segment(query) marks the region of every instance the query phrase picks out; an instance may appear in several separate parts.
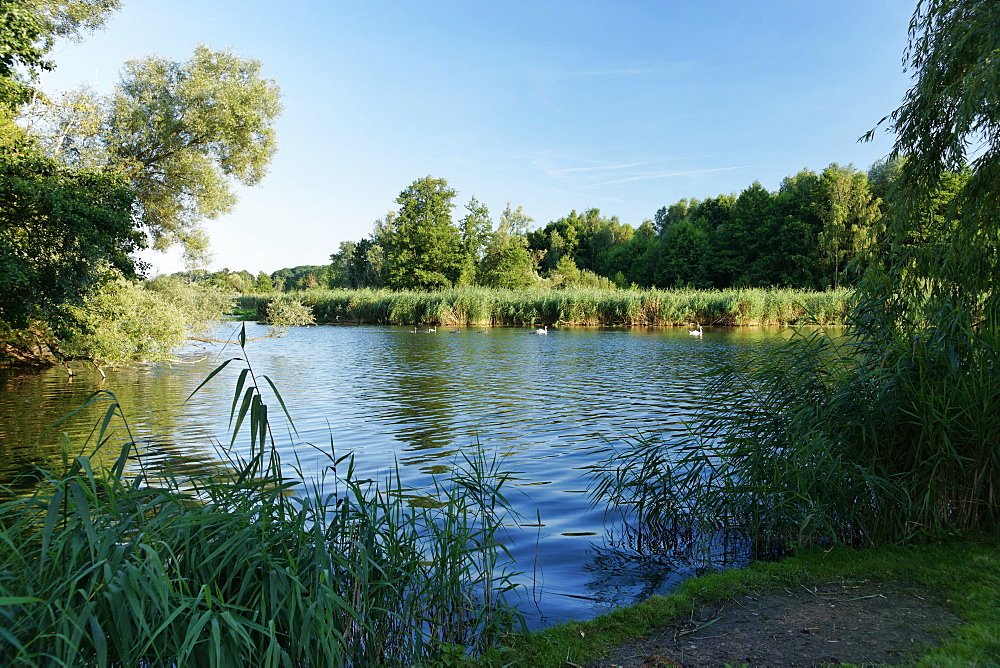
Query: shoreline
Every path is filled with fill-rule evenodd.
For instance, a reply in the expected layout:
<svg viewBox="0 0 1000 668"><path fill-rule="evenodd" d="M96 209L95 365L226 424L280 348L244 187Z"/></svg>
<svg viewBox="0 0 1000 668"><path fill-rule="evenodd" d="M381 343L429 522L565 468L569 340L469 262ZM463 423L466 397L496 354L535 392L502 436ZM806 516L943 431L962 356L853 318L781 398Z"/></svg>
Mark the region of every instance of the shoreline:
<svg viewBox="0 0 1000 668"><path fill-rule="evenodd" d="M844 323L852 293L846 289L824 292L771 288L753 288L718 290L613 290L579 289L514 291L469 287L432 292L395 292L387 290L312 290L290 293L243 295L237 298L238 308L244 313L255 313L258 319L265 319L269 303L278 300L293 300L308 307L318 324L377 324L381 325L525 327L535 325L566 326L648 326L661 327L690 325L717 326L758 326L805 324L836 325Z"/></svg>
<svg viewBox="0 0 1000 668"><path fill-rule="evenodd" d="M486 666L515 665L566 666L673 665L649 660L689 661L691 657L646 654L667 631L674 638L692 633L691 628L716 626L708 641L721 646L719 608L731 603L752 615L756 604L777 593L786 599L769 614L793 619L790 599L812 607L823 589L866 587L875 592L849 596L863 612L891 607L892 594L922 598L931 605L930 633L938 642L916 643L906 651L906 663L958 665L988 664L1000 660L1000 615L995 610L1000 591L1000 533L970 537L950 536L910 546L887 545L864 549L838 548L827 551L815 547L775 562L754 562L743 568L712 573L687 580L673 594L619 609L587 621L569 622L511 639L503 646L487 651L475 664ZM894 638L873 624L861 640L869 642L871 652L887 651ZM774 650L787 652L789 642L800 642L794 633L813 632L821 629L801 627L786 638L777 635L765 640ZM913 614L896 615L903 631L916 630ZM735 665L747 664L746 651L724 660ZM806 663L829 663L831 655L813 657ZM746 649L749 643L731 649Z"/></svg>

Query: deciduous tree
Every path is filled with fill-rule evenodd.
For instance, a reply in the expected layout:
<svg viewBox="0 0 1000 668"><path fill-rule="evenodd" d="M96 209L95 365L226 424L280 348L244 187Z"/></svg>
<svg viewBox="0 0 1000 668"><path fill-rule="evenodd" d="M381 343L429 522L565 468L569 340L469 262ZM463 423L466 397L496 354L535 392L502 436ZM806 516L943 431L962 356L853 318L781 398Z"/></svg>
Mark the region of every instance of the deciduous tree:
<svg viewBox="0 0 1000 668"><path fill-rule="evenodd" d="M862 319L873 338L891 339L894 332L911 330L916 323L931 325L936 346L947 350L954 361L974 357L983 345L994 347L1000 339L1000 291L997 287L1000 274L1000 57L1000 3L969 0L927 0L919 4L910 25L910 41L905 60L915 79L900 107L882 120L897 137L888 161L894 172L894 187L889 190L893 210L885 217L885 228L866 260L872 267L861 282L861 306L881 315ZM956 195L945 205L942 195L957 188Z"/></svg>
<svg viewBox="0 0 1000 668"><path fill-rule="evenodd" d="M832 283L835 288L840 286L842 273L849 262L869 245L880 213L878 200L871 195L866 174L855 169L851 166L843 167L833 163L822 174L820 184L822 199L819 211L822 227L818 234L817 241L820 261L832 274Z"/></svg>
<svg viewBox="0 0 1000 668"><path fill-rule="evenodd" d="M431 290L444 288L454 285L461 275L464 255L461 236L451 217L452 201L456 194L444 180L427 176L414 182L400 194L396 201L401 206L391 228L384 232L387 263L386 270L386 284L393 289L416 289Z"/></svg>
<svg viewBox="0 0 1000 668"><path fill-rule="evenodd" d="M10 111L27 101L33 92L32 85L39 72L53 69L54 63L46 58L57 37L79 38L83 32L100 28L111 12L119 8L120 0L0 0L0 107Z"/></svg>
<svg viewBox="0 0 1000 668"><path fill-rule="evenodd" d="M139 220L158 250L179 244L196 260L207 250L207 237L199 223L230 211L237 200L232 184L255 185L261 181L277 148L274 125L281 111L280 94L276 82L263 76L261 62L199 45L186 63L154 55L129 61L116 91L104 99L84 90L68 94L46 107L37 108L28 125L52 155L71 164L101 165L105 170L125 177L139 198Z"/></svg>
<svg viewBox="0 0 1000 668"><path fill-rule="evenodd" d="M493 233L479 266L477 274L477 282L487 286L508 289L524 289L537 283L537 277L525 234L532 219L523 213L523 206L513 210L509 202L499 220L497 230Z"/></svg>
<svg viewBox="0 0 1000 668"><path fill-rule="evenodd" d="M68 307L79 303L99 282L101 268L112 267L128 276L136 275L135 261L129 255L143 246L143 236L133 228L132 214L135 197L128 184L116 176L85 171L73 171L31 149L30 145L0 147L0 306L0 319L14 327L25 327L39 319L52 325L65 316Z"/></svg>
<svg viewBox="0 0 1000 668"><path fill-rule="evenodd" d="M489 210L487 206L472 197L466 207L467 213L460 222L460 227L464 260L460 283L467 284L473 281L477 266L480 261L493 233Z"/></svg>

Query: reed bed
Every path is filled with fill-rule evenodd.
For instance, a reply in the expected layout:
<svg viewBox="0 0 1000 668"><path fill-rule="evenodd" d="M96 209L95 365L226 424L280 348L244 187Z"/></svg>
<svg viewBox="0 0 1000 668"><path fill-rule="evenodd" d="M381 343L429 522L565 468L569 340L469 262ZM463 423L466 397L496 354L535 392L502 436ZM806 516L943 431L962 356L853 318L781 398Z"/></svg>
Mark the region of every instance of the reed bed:
<svg viewBox="0 0 1000 668"><path fill-rule="evenodd" d="M652 435L606 451L604 460L594 470L591 492L597 505L620 510L633 529L657 541L683 530L699 536L705 549L720 532L736 531L751 539L759 555L778 554L806 546L847 545L861 547L971 531L996 531L1000 526L1000 338L977 332L977 346L961 354L954 344L955 336L930 329L915 334L875 339L853 332L831 336L819 330L797 335L779 349L719 367L705 390L711 398L707 406L725 406L725 411L707 409L692 422L693 429L687 439L665 439Z"/></svg>
<svg viewBox="0 0 1000 668"><path fill-rule="evenodd" d="M694 323L735 326L796 324L808 322L831 325L842 323L848 308L849 290L814 292L786 289L672 290L605 290L582 288L523 290L504 290L474 287L434 292L395 292L387 290L312 290L292 294L312 309L316 323L467 326L530 326L534 324L609 326L676 326ZM248 295L238 298L239 307L256 309L262 319L272 296Z"/></svg>
<svg viewBox="0 0 1000 668"><path fill-rule="evenodd" d="M10 496L0 504L0 664L7 666L243 666L450 665L511 630L521 619L503 598L512 588L501 532L508 511L496 463L481 456L466 460L460 473L440 482L433 507L409 507L397 474L381 485L356 477L350 458L327 452L329 478L306 485L279 460L257 381L248 366L239 376L232 411L233 442L248 431L252 449L247 457L228 456L218 472L186 479L163 471L148 475L130 437L110 469L94 470L91 456L65 457L60 468L37 472L41 482L30 496ZM110 447L115 421L125 421L113 396L105 392L91 399L109 404L94 439L97 447Z"/></svg>

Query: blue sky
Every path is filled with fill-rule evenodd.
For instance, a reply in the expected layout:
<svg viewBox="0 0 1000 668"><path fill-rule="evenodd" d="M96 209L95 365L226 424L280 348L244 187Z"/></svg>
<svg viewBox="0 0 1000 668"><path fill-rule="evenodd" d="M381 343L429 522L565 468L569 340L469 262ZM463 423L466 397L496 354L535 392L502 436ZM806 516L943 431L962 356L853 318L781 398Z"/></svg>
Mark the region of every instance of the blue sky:
<svg viewBox="0 0 1000 668"><path fill-rule="evenodd" d="M127 59L152 54L186 60L197 43L260 59L282 90L285 111L278 124L279 152L261 186L240 189L240 203L230 215L207 222L217 268L273 271L288 266L326 263L341 241L362 239L411 182L426 175L445 178L458 192L456 219L472 195L488 205L495 219L508 201L523 208L539 227L572 211L595 207L635 226L678 199L738 192L757 179L770 190L804 167L819 171L832 162L865 168L888 152L892 138L881 134L873 144L858 144L856 139L898 105L909 83L901 62L915 0L602 0L423 0L316 1L134 0L112 18L107 29L78 44L61 43L53 54L58 67L43 80L49 92L88 83L107 91ZM161 272L181 269L174 256L149 256Z"/></svg>

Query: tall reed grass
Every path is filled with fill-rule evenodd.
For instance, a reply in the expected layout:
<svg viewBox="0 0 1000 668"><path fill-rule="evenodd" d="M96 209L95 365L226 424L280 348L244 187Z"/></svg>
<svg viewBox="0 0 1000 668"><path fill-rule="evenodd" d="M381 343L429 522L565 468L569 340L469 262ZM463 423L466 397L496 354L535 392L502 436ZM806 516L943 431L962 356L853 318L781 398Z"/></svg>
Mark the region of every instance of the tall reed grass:
<svg viewBox="0 0 1000 668"><path fill-rule="evenodd" d="M556 290L504 290L475 287L435 292L396 292L385 290L312 290L294 294L311 308L317 323L353 323L399 325L508 326L528 326L538 323L573 325L633 326L670 326L694 323L744 326L809 322L840 324L847 310L848 291L813 292L784 289L684 290L604 290L584 288L571 288ZM270 296L249 295L238 298L239 307L256 309L261 319L265 317Z"/></svg>
<svg viewBox="0 0 1000 668"><path fill-rule="evenodd" d="M110 469L93 470L91 456L65 457L61 467L40 472L41 482L30 496L12 496L0 504L0 664L7 666L248 666L442 665L482 648L520 622L518 614L504 602L511 589L509 558L500 539L508 511L496 462L481 456L468 459L456 475L438 484L439 507L407 507L397 474L382 487L355 475L351 458L328 452L327 478L306 483L280 461L258 382L248 364L239 375L231 413L232 440L249 435L250 447L245 458L228 449L227 465L212 475L190 478L146 470L130 436ZM117 421L128 429L115 397L103 391L91 400L108 402L93 447L111 447Z"/></svg>
<svg viewBox="0 0 1000 668"><path fill-rule="evenodd" d="M847 544L857 546L906 541L923 534L1000 529L1000 348L981 339L974 358L961 360L944 344L949 338L929 330L918 336L876 341L866 336L828 336L821 331L797 335L780 349L718 368L707 390L712 408L696 418L689 438L671 441L655 437L634 440L629 446L605 451L606 459L597 467L591 491L597 503L622 510L632 523L648 533L694 530L705 541L733 529L754 540L759 552L766 553L810 545Z"/></svg>

